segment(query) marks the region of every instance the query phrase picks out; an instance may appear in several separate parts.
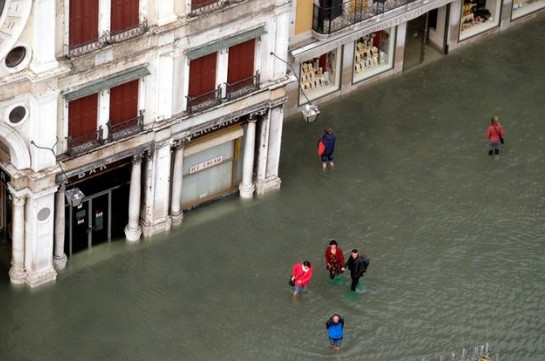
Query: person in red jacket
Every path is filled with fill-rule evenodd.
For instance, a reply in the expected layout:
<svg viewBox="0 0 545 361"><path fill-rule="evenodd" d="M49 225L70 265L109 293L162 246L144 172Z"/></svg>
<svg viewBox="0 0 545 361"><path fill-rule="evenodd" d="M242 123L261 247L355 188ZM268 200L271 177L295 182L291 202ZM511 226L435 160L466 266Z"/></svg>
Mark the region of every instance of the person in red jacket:
<svg viewBox="0 0 545 361"><path fill-rule="evenodd" d="M491 124L487 130L487 137L489 141L489 149L488 153L491 157L493 154L498 155L500 150L501 144L503 144L504 130L502 126L499 122L498 116L493 116L491 120Z"/></svg>
<svg viewBox="0 0 545 361"><path fill-rule="evenodd" d="M345 262L342 249L340 248L335 240L331 240L328 247L326 248L325 255L326 266L330 274L330 278L333 279L335 275L343 273L345 270Z"/></svg>
<svg viewBox="0 0 545 361"><path fill-rule="evenodd" d="M291 280L295 283L294 290L294 296L296 296L300 291L305 290L309 283L309 282L313 275L313 269L309 261L305 261L301 263L298 263L293 266Z"/></svg>

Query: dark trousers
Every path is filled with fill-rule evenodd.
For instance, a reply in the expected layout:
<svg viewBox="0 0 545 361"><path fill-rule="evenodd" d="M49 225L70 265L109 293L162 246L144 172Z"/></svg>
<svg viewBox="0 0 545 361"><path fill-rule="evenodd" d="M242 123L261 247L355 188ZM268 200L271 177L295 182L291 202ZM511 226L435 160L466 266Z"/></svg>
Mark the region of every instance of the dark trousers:
<svg viewBox="0 0 545 361"><path fill-rule="evenodd" d="M359 281L359 278L361 277L351 277L352 281L351 286L351 290L354 291L356 290L356 287Z"/></svg>

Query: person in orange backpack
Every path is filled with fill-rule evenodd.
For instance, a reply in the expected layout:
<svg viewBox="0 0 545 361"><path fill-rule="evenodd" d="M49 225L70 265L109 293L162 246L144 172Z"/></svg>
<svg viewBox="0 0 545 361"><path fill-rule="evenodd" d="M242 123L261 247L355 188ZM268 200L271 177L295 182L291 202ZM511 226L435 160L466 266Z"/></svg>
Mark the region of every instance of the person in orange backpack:
<svg viewBox="0 0 545 361"><path fill-rule="evenodd" d="M335 146L336 138L334 134L332 129L328 127L325 130L323 135L320 139L318 143L319 151L320 149L320 143L322 143L324 148L323 152L320 156L322 161L322 167L325 171L328 162L330 167L334 169L334 159L333 155ZM320 155L320 150L319 153Z"/></svg>

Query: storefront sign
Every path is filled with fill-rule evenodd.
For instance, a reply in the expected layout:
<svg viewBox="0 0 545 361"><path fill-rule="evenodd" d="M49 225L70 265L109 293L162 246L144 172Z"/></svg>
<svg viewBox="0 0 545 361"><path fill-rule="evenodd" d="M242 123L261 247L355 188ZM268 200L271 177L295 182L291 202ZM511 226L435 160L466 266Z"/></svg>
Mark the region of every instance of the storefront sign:
<svg viewBox="0 0 545 361"><path fill-rule="evenodd" d="M223 123L217 124L201 130L199 130L191 134L191 138L195 138L220 129L231 125L236 123L240 121L240 118L234 118Z"/></svg>
<svg viewBox="0 0 545 361"><path fill-rule="evenodd" d="M221 163L223 159L222 155L214 158L198 164L194 165L190 167L189 174L191 174L211 167Z"/></svg>
<svg viewBox="0 0 545 361"><path fill-rule="evenodd" d="M81 172L77 174L77 178L80 179L84 178L90 175L100 173L108 169L106 165L102 165L95 168L91 169L90 170Z"/></svg>

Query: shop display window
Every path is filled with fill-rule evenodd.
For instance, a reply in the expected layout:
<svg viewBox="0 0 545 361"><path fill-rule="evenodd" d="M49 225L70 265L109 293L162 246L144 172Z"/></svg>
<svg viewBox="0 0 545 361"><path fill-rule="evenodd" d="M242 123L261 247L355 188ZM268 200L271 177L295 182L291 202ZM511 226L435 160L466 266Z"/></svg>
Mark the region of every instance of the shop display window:
<svg viewBox="0 0 545 361"><path fill-rule="evenodd" d="M316 99L339 89L340 85L340 72L341 60L339 55L341 47L308 61L302 63L300 71L300 84L299 105L307 103L307 98L310 100Z"/></svg>
<svg viewBox="0 0 545 361"><path fill-rule="evenodd" d="M541 9L545 7L545 0L513 0L512 13L512 19L516 19L523 16Z"/></svg>
<svg viewBox="0 0 545 361"><path fill-rule="evenodd" d="M462 8L462 11L460 23L460 40L463 40L483 32L494 28L499 25L501 5L501 0L464 0Z"/></svg>
<svg viewBox="0 0 545 361"><path fill-rule="evenodd" d="M353 82L357 82L383 72L392 68L393 66L395 44L395 27L366 35L358 39L355 43L353 70Z"/></svg>

